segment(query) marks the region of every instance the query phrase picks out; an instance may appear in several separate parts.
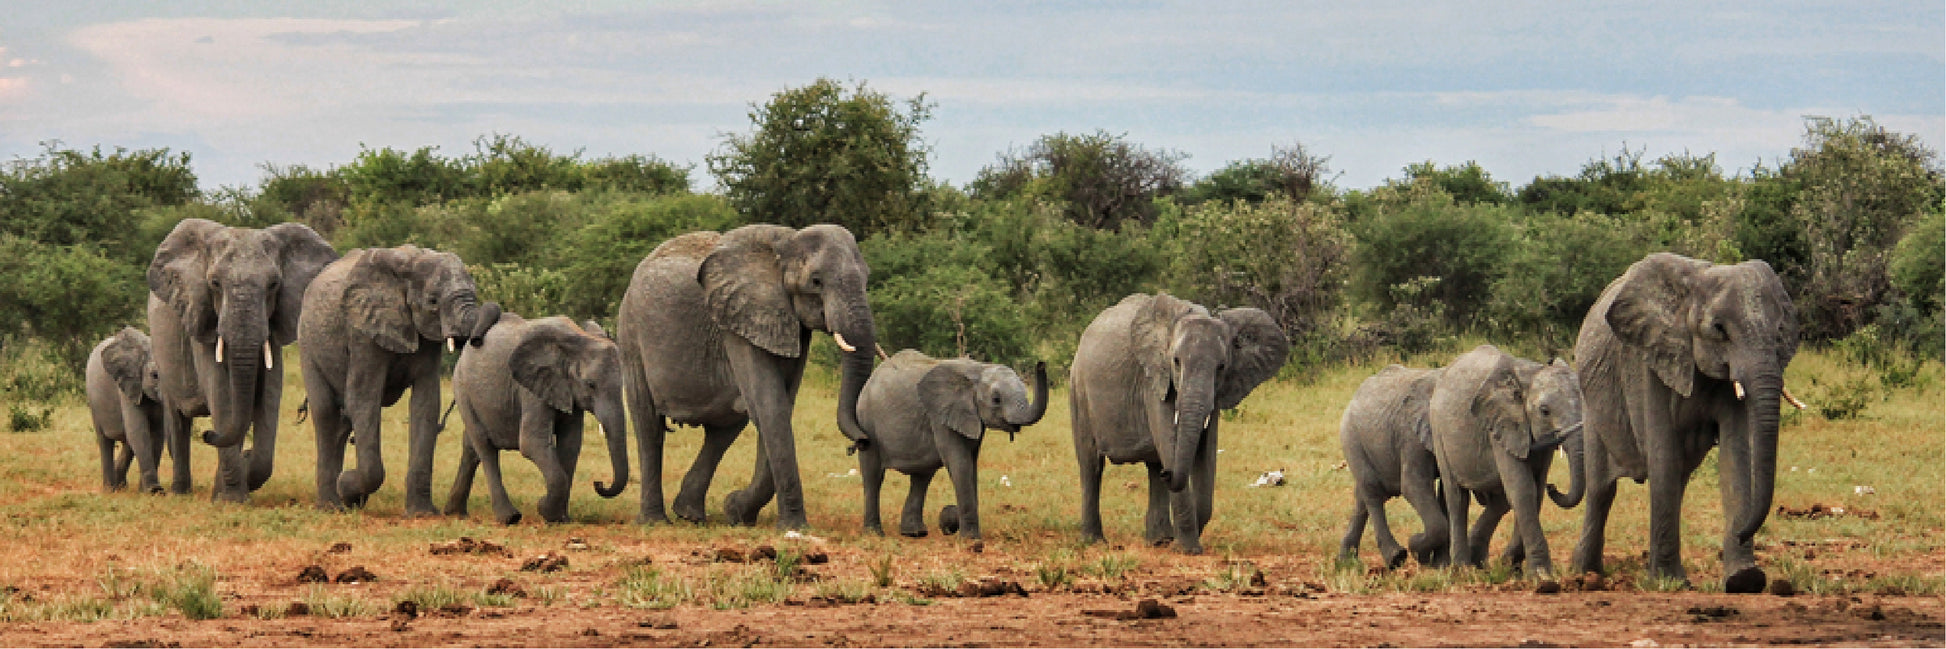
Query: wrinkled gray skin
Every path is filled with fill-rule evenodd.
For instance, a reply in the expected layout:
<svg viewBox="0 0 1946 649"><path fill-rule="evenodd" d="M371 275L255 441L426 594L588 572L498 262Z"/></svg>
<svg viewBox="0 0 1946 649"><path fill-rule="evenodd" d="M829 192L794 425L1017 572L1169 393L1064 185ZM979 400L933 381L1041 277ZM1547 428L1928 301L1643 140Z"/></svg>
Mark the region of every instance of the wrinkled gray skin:
<svg viewBox="0 0 1946 649"><path fill-rule="evenodd" d="M566 522L570 486L581 449L586 415L592 413L603 432L612 462L613 487L594 482L598 495L613 499L626 486L629 474L620 349L591 321L578 326L564 316L527 321L514 314L502 314L479 346L464 348L452 374L456 406L466 426L466 442L445 513L465 517L475 471L483 464L496 519L511 526L522 518L505 491L498 458L502 450L518 450L540 469L547 490L536 506L542 518L549 522Z"/></svg>
<svg viewBox="0 0 1946 649"><path fill-rule="evenodd" d="M874 363L875 327L865 291L869 271L850 231L824 223L797 230L775 225L750 225L725 233L695 232L662 243L637 266L620 307L616 339L622 349L629 406L640 448L642 500L638 523L667 522L662 491L662 453L668 422L705 428L704 442L673 503L677 516L690 521L704 521L706 494L722 456L747 423L754 421L760 441L752 484L725 497L724 512L733 523L754 524L758 511L775 495L778 499L777 525L787 529L806 527L806 519L791 419L813 330L841 335L856 350L842 354L837 420L838 430L857 445L869 444L856 419L855 404Z"/></svg>
<svg viewBox="0 0 1946 649"><path fill-rule="evenodd" d="M1428 404L1429 432L1440 475L1446 509L1451 557L1483 567L1489 542L1500 520L1510 509L1515 513L1516 535L1502 555L1511 566L1525 564L1526 575L1545 580L1554 576L1549 549L1539 521L1541 492L1556 449L1583 431L1583 402L1575 371L1560 359L1546 365L1514 357L1488 344L1460 356L1441 373ZM1484 505L1480 520L1468 534L1467 523L1469 496ZM1579 504L1556 494L1556 504L1566 508ZM1571 481L1582 484L1581 470L1575 468ZM1571 449L1570 466L1577 466L1580 459Z"/></svg>
<svg viewBox="0 0 1946 649"><path fill-rule="evenodd" d="M273 467L284 366L282 347L295 341L304 292L323 267L339 257L329 244L307 226L290 222L264 229L231 228L201 218L180 221L158 247L146 276L150 294L148 313L163 408L163 435L174 461L172 492L189 492L189 436L192 417L210 415L214 427L202 440L218 448L217 475L211 498L242 503L270 477ZM242 448L246 433L251 438L251 449Z"/></svg>
<svg viewBox="0 0 1946 649"><path fill-rule="evenodd" d="M159 393L159 374L152 359L150 338L135 328L125 328L94 347L85 366L85 389L100 452L104 491L118 491L126 487L127 472L132 461L139 464L139 489L144 493L162 493L158 472L161 448L162 408Z"/></svg>
<svg viewBox="0 0 1946 649"><path fill-rule="evenodd" d="M297 335L302 349L301 363L317 447L317 506L330 511L360 505L385 482L382 454L381 408L394 405L410 387L408 464L404 507L408 516L437 515L431 499L432 462L440 424L442 355L459 345L476 341L500 318L497 303L479 304L474 283L457 255L405 245L396 248L354 250L321 271L306 296ZM345 444L356 438L357 469L344 470Z"/></svg>
<svg viewBox="0 0 1946 649"><path fill-rule="evenodd" d="M1204 307L1166 295L1134 294L1098 315L1083 333L1070 371L1072 427L1082 486L1082 534L1088 543L1103 540L1099 500L1104 460L1121 464L1141 462L1149 469L1149 495L1144 539L1159 546L1173 540L1180 552L1200 554L1200 533L1212 515L1219 410L1235 408L1256 386L1275 375L1287 358L1289 344L1283 332L1267 314L1255 308L1230 309L1211 316Z"/></svg>
<svg viewBox="0 0 1946 649"><path fill-rule="evenodd" d="M1447 564L1447 518L1436 483L1439 475L1436 459L1426 440L1430 439L1428 412L1429 398L1443 370L1410 368L1394 364L1362 382L1344 412L1340 426L1340 439L1354 487L1354 504L1347 530L1341 543L1340 561L1354 561L1367 520L1372 523L1374 538L1387 567L1396 568L1406 561L1408 548L1401 546L1392 534L1383 508L1386 501L1403 495L1425 523L1425 530L1409 538L1410 552L1424 567Z"/></svg>
<svg viewBox="0 0 1946 649"><path fill-rule="evenodd" d="M1798 348L1798 314L1774 271L1762 260L1720 265L1660 252L1643 259L1607 287L1584 321L1575 350L1587 403L1589 503L1573 559L1576 570L1600 571L1605 527L1620 477L1649 482L1650 539L1649 568L1658 577L1686 579L1680 556L1680 509L1688 479L1714 446L1721 445L1718 466L1722 507L1727 517L1722 548L1726 592L1757 592L1766 586L1765 574L1756 565L1752 543L1772 507L1783 373ZM1740 399L1734 383L1745 389Z"/></svg>
<svg viewBox="0 0 1946 649"><path fill-rule="evenodd" d="M887 468L911 476L911 485L901 519L900 534L915 538L927 535L923 512L928 488L938 468L947 468L958 504L942 509L940 526L947 535L963 530L966 539L982 539L979 516L977 458L987 428L1013 433L1040 420L1046 411L1047 387L1044 362L1036 365L1033 397L1017 373L1009 367L965 359L938 360L909 349L895 354L873 372L860 395L856 410L860 423L872 443L859 453L865 500L863 522L866 531L882 533L879 504L880 491Z"/></svg>

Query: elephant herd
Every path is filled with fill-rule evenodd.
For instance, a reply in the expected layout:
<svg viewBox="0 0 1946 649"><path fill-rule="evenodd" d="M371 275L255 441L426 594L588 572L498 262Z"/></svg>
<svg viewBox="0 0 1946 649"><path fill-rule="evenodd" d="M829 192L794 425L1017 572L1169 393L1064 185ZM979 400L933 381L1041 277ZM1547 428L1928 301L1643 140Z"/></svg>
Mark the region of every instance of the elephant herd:
<svg viewBox="0 0 1946 649"><path fill-rule="evenodd" d="M158 493L162 449L173 457L171 492L188 493L191 419L211 418L202 441L219 449L213 500L243 502L273 470L286 346L297 342L316 448L316 503L326 509L360 508L386 479L379 414L410 390L405 505L407 515L437 515L431 492L434 449L443 426L441 368L446 354L458 353L450 382L465 431L460 464L443 513L465 515L475 473L484 470L495 520L509 525L522 519L502 483L498 453L517 449L540 469L546 487L536 509L546 521L564 521L587 415L592 415L610 452L612 481L594 483L597 495L613 499L630 481L627 432L635 434L641 489L638 524L667 523L662 475L664 442L672 424L703 428L703 444L672 502L676 518L705 521L706 495L724 454L749 423L757 428L756 464L749 484L726 494L720 512L733 523L750 524L775 497L780 528L807 525L791 418L814 330L828 332L841 352L836 427L859 456L865 499L863 528L880 532L879 493L887 468L913 476L898 531L923 537L926 489L939 468L947 469L957 500L938 515L941 531L980 538L977 459L986 430L1019 431L1045 415L1049 388L1044 363L1034 367L1032 388L1009 366L881 351L866 291L869 271L854 236L839 225L761 226L680 235L657 246L633 271L612 332L561 317L529 319L483 300L458 256L410 245L339 253L304 224L250 230L189 218L163 240L148 271L150 333L127 328L96 346L84 375L107 489L123 489L130 465L139 467L139 490ZM1721 445L1726 591L1761 589L1751 543L1771 503L1783 371L1795 350L1797 319L1777 277L1764 262L1717 265L1664 253L1647 257L1610 285L1586 318L1575 351L1579 364L1533 362L1484 345L1440 369L1389 368L1364 382L1343 415L1340 439L1357 486L1342 553L1353 556L1368 521L1387 564L1481 564L1495 525L1512 510L1517 532L1505 555L1538 577L1553 573L1539 525L1540 490L1557 446L1568 450L1572 476L1568 494L1546 486L1562 508L1588 501L1574 569L1601 570L1602 532L1620 477L1650 482L1652 570L1679 579L1679 506L1688 478L1711 447ZM1254 308L1211 309L1164 294L1136 294L1101 312L1083 332L1070 369L1072 433L1079 468L1084 540L1103 539L1099 504L1104 463L1143 463L1150 478L1144 539L1197 554L1212 511L1220 410L1231 409L1283 367L1290 343L1272 317ZM1401 547L1387 526L1382 504L1402 494L1426 527ZM1483 505L1479 521L1466 528L1470 501ZM356 446L355 467L346 467L346 445Z"/></svg>

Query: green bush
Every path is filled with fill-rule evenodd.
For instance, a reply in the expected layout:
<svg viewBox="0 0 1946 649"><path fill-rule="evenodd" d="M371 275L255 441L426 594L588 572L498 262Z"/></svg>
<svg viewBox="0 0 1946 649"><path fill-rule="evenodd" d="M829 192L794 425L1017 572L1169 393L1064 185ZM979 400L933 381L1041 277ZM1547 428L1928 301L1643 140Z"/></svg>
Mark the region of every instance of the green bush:
<svg viewBox="0 0 1946 649"><path fill-rule="evenodd" d="M146 301L146 264L138 267L106 257L91 244L63 245L43 243L8 234L0 236L0 285L0 340L31 336L47 341L59 362L78 377L87 354L96 342L123 326L142 322Z"/></svg>
<svg viewBox="0 0 1946 649"><path fill-rule="evenodd" d="M1293 200L1279 196L1260 203L1207 203L1185 210L1175 222L1171 236L1177 244L1170 272L1175 293L1212 308L1246 306L1264 309L1292 337L1306 337L1326 326L1339 306L1350 253L1350 236L1344 231L1339 215L1332 206Z"/></svg>
<svg viewBox="0 0 1946 649"><path fill-rule="evenodd" d="M726 231L742 224L740 217L721 196L692 194L653 195L631 192L580 193L585 225L568 234L557 267L566 280L561 312L580 318L610 319L614 316L635 268L657 245L680 234L696 231Z"/></svg>
<svg viewBox="0 0 1946 649"><path fill-rule="evenodd" d="M565 313L564 298L568 291L568 280L564 274L553 269L528 267L513 263L468 265L468 273L473 277L480 298L497 302L503 310L529 318L541 318Z"/></svg>
<svg viewBox="0 0 1946 649"><path fill-rule="evenodd" d="M1355 238L1353 284L1360 298L1386 312L1402 305L1394 288L1423 277L1437 278L1437 283L1424 292L1417 292L1412 306L1429 309L1434 302L1443 304L1445 317L1450 327L1465 328L1480 324L1494 284L1506 273L1505 262L1518 250L1519 209L1487 204L1460 204L1443 191L1421 182L1401 193L1384 192L1368 215L1350 226Z"/></svg>
<svg viewBox="0 0 1946 649"><path fill-rule="evenodd" d="M861 245L875 279L869 291L875 321L887 352L910 347L937 358L968 356L987 362L1024 365L1032 360L1032 335L1025 311L1006 283L993 275L981 264L988 248L981 243L954 236L950 231L938 230L922 234L880 234Z"/></svg>
<svg viewBox="0 0 1946 649"><path fill-rule="evenodd" d="M1127 140L1125 136L1098 131L1083 135L1060 133L1043 136L1024 151L1004 153L997 163L982 170L969 187L969 194L982 199L1032 198L1061 204L1068 221L1090 228L1114 230L1125 224L1149 224L1160 214L1157 201L1182 189L1188 174L1179 164L1187 155L1167 150L1152 150Z"/></svg>
<svg viewBox="0 0 1946 649"><path fill-rule="evenodd" d="M1537 213L1523 225L1518 245L1511 246L1504 273L1492 284L1486 314L1494 330L1508 336L1537 338L1543 348L1556 351L1571 348L1585 316L1607 285L1652 250L1640 225L1621 218L1586 212L1570 216Z"/></svg>

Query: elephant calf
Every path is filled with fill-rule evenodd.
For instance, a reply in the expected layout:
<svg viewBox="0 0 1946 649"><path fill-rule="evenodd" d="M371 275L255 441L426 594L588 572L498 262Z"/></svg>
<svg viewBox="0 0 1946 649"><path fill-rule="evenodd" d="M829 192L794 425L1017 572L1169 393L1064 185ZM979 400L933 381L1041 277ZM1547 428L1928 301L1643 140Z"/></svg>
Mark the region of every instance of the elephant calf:
<svg viewBox="0 0 1946 649"><path fill-rule="evenodd" d="M95 347L86 361L85 378L86 393L100 451L104 490L116 491L126 486L126 475L132 459L139 463L139 489L146 493L162 493L157 473L162 443L161 438L163 409L159 394L159 374L153 359L150 337L135 328L125 328Z"/></svg>
<svg viewBox="0 0 1946 649"><path fill-rule="evenodd" d="M1541 491L1556 448L1566 443L1571 471L1570 493L1563 495L1549 487L1549 494L1561 508L1575 507L1581 499L1584 484L1582 431L1583 407L1579 379L1575 371L1560 359L1546 365L1512 356L1490 345L1482 345L1454 360L1438 379L1429 402L1429 423L1447 510L1450 555L1476 566L1484 565L1487 546L1501 517L1511 508L1515 512L1516 534L1503 555L1510 564L1519 565L1524 557L1527 575L1543 579L1552 578L1553 570L1547 543L1540 526ZM1466 526L1469 495L1480 500L1484 508L1479 523L1468 533Z"/></svg>
<svg viewBox="0 0 1946 649"><path fill-rule="evenodd" d="M985 429L992 428L1014 433L1039 421L1045 411L1048 391L1044 363L1036 364L1034 394L1030 402L1026 387L1012 368L965 359L938 360L909 349L897 353L873 372L863 387L856 409L858 420L871 442L859 452L865 499L863 525L869 531L882 534L878 499L886 468L895 469L911 477L911 485L901 519L900 534L915 538L927 535L923 518L927 490L936 471L944 465L953 483L958 506L947 506L939 516L943 533L951 534L962 529L967 539L981 539L977 486L977 458Z"/></svg>
<svg viewBox="0 0 1946 649"><path fill-rule="evenodd" d="M1408 548L1400 546L1389 528L1384 509L1385 501L1403 495L1425 523L1425 530L1409 539L1411 553L1422 566L1442 565L1447 561L1447 519L1435 483L1439 476L1437 462L1432 449L1428 409L1431 394L1444 370L1411 368L1393 364L1362 382L1341 418L1340 440L1354 484L1354 506L1341 546L1340 561L1354 560L1368 518L1372 523L1375 540L1388 567L1395 568L1404 563Z"/></svg>
<svg viewBox="0 0 1946 649"><path fill-rule="evenodd" d="M569 486L578 462L586 414L592 412L607 441L615 478L612 486L594 482L597 494L607 499L619 495L629 480L620 350L594 322L579 326L563 316L530 321L504 312L485 334L481 346L464 348L452 374L456 405L465 424L465 443L457 475L449 496L446 514L465 516L475 470L483 465L497 521L510 525L522 519L505 491L499 464L499 451L517 449L536 464L546 481L546 493L537 504L540 515L548 522L566 522Z"/></svg>

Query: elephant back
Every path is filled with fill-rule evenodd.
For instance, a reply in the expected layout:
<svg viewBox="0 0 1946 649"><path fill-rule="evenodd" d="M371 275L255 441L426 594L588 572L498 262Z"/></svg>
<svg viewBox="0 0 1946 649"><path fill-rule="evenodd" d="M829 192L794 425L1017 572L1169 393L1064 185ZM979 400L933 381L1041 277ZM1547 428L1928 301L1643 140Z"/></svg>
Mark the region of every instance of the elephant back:
<svg viewBox="0 0 1946 649"><path fill-rule="evenodd" d="M717 247L723 234L715 231L697 231L683 234L660 243L644 260L644 264L649 261L670 258L701 260Z"/></svg>
<svg viewBox="0 0 1946 649"><path fill-rule="evenodd" d="M917 389L923 377L941 362L916 350L904 349L893 355L875 369L861 390L856 408L860 424L868 434L878 437L880 431L895 426L914 425L914 422L902 421L909 415L922 412Z"/></svg>

